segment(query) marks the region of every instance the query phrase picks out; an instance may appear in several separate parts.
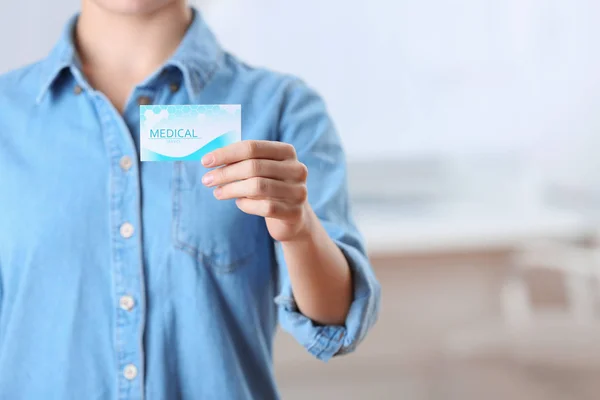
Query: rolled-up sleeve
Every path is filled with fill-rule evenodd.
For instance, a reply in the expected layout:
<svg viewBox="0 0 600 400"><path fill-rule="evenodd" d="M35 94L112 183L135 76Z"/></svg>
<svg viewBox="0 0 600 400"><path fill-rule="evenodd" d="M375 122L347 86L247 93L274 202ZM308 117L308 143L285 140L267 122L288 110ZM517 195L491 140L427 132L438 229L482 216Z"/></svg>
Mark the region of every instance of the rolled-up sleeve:
<svg viewBox="0 0 600 400"><path fill-rule="evenodd" d="M353 285L353 300L344 325L320 325L303 315L299 310L295 302L281 246L276 243L276 254L279 270L279 293L275 300L278 306L279 322L283 329L293 335L308 351L319 359L326 361L334 356L352 352L364 338L377 319L380 301L380 288L367 257L362 238L352 218L348 197L345 155L339 137L322 100L315 92L300 81L296 81L288 87L279 127L279 140L293 144L300 160L308 167L309 174L307 183L310 203L332 240L336 243L345 256L351 269Z"/></svg>

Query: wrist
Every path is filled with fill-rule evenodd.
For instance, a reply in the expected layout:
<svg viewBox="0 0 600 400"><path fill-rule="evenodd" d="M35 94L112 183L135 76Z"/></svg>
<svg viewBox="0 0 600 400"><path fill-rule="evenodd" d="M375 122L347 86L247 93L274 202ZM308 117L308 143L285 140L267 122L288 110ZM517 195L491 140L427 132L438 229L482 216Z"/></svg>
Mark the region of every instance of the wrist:
<svg viewBox="0 0 600 400"><path fill-rule="evenodd" d="M319 223L318 218L312 209L308 202L306 202L303 207L302 217L301 217L298 228L295 235L285 241L281 241L281 243L286 244L305 244L311 242L313 239L316 225Z"/></svg>

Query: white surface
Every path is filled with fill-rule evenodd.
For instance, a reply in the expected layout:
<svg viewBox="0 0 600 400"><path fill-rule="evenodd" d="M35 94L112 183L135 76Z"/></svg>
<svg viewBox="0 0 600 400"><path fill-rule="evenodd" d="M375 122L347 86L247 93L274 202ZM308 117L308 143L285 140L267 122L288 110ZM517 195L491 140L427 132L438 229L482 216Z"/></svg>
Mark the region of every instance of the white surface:
<svg viewBox="0 0 600 400"><path fill-rule="evenodd" d="M488 211L450 206L427 213L419 213L412 216L399 211L375 209L358 205L355 209L356 221L365 239L369 253L373 255L394 255L445 252L453 252L504 249L516 248L530 241L542 239L575 239L593 233L592 226L577 214L550 210L529 211L519 210Z"/></svg>

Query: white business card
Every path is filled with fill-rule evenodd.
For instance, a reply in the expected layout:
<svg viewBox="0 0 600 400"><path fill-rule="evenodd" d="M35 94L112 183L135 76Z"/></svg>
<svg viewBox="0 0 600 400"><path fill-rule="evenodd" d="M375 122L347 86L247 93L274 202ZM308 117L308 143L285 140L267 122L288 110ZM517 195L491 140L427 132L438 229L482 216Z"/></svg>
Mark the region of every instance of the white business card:
<svg viewBox="0 0 600 400"><path fill-rule="evenodd" d="M160 105L140 106L140 155L141 161L198 161L209 152L241 140L241 105L228 104L226 105Z"/></svg>

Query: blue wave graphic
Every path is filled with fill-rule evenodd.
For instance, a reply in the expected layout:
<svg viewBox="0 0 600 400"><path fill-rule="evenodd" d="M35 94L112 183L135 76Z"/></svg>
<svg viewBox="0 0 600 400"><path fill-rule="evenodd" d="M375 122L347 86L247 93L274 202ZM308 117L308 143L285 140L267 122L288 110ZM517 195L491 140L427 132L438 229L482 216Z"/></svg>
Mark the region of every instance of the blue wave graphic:
<svg viewBox="0 0 600 400"><path fill-rule="evenodd" d="M157 153L147 149L142 149L142 161L200 161L204 155L212 151L226 146L239 141L239 134L235 131L230 131L214 139L198 150L188 155L180 157L172 157Z"/></svg>

